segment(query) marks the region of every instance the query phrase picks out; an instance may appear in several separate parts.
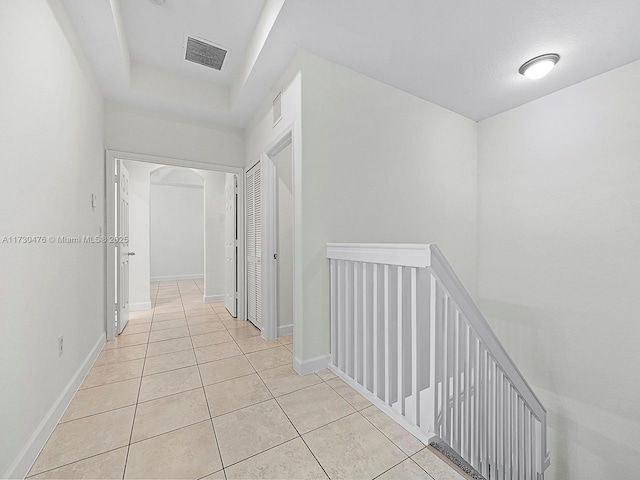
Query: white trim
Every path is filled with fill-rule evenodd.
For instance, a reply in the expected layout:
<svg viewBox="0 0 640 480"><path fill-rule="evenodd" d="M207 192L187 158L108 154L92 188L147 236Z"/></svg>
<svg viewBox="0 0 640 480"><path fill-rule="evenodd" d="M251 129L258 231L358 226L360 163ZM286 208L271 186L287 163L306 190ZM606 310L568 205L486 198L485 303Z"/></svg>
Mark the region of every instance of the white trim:
<svg viewBox="0 0 640 480"><path fill-rule="evenodd" d="M275 257L277 244L276 239L276 226L277 210L276 191L277 173L273 157L263 153L260 160L262 207L262 253L261 257L262 291L262 337L268 340L275 339L277 335L277 261Z"/></svg>
<svg viewBox="0 0 640 480"><path fill-rule="evenodd" d="M424 268L430 265L431 256L429 244L356 244L328 243L326 249L326 256L331 259L394 265L398 265L421 268Z"/></svg>
<svg viewBox="0 0 640 480"><path fill-rule="evenodd" d="M148 302L142 302L131 304L129 304L129 311L134 311L147 310L153 308L151 307L151 303L150 301Z"/></svg>
<svg viewBox="0 0 640 480"><path fill-rule="evenodd" d="M60 420L96 359L105 343L105 332L102 332L98 340L83 362L37 427L13 463L1 478L24 478L28 473L55 428Z"/></svg>
<svg viewBox="0 0 640 480"><path fill-rule="evenodd" d="M238 174L242 174L243 168L204 162L190 160L150 155L113 150L107 150L107 155L115 157L113 158L165 165L199 169L203 170L225 172Z"/></svg>
<svg viewBox="0 0 640 480"><path fill-rule="evenodd" d="M293 334L293 324L288 324L290 325L286 325L278 326L278 337Z"/></svg>
<svg viewBox="0 0 640 480"><path fill-rule="evenodd" d="M505 349L454 271L436 244L431 244L430 249L432 256L431 263L434 274L445 290L455 301L464 317L486 349L490 353L516 389L522 398L545 428L547 412L542 403ZM542 437L546 439L546 434Z"/></svg>
<svg viewBox="0 0 640 480"><path fill-rule="evenodd" d="M328 367L330 363L331 359L331 355L322 355L306 360L302 361L294 356L293 367L296 372L301 375L305 375L319 371Z"/></svg>
<svg viewBox="0 0 640 480"><path fill-rule="evenodd" d="M260 156L262 191L262 261L261 265L262 271L262 337L266 339L273 339L280 335L277 323L277 313L278 309L277 300L278 293L277 286L277 262L273 255L277 252L277 226L276 222L277 216L277 202L276 195L277 173L274 161L276 155L289 145L293 147L294 127L291 125L282 132ZM293 256L294 264L294 276L293 280L294 286L296 280L295 235ZM292 229L295 233L295 218L296 206L294 201L292 216ZM295 313L296 301L295 292L293 292L293 308ZM294 178L294 158L292 158L292 178ZM291 196L295 197L295 185Z"/></svg>
<svg viewBox="0 0 640 480"><path fill-rule="evenodd" d="M178 280L188 280L192 279L195 280L200 279L204 279L204 274L187 274L185 275L175 275L163 276L151 277L150 282L158 282Z"/></svg>
<svg viewBox="0 0 640 480"><path fill-rule="evenodd" d="M114 210L115 200L114 196L115 184L115 160L119 159L174 166L229 173L244 176L244 168L204 162L172 158L113 150L106 150L105 155L105 225L104 232L107 237L115 235L115 214ZM115 316L115 269L110 267L115 265L115 250L111 248L114 244L105 243L105 294L105 327L107 340L115 338L114 320ZM239 282L237 319L246 319L246 293L245 282ZM244 234L238 237L237 274L246 274L245 262L245 253ZM238 182L238 207L239 211L244 211L244 182ZM244 232L244 216L238 215L238 228L239 232Z"/></svg>
<svg viewBox="0 0 640 480"><path fill-rule="evenodd" d="M150 185L159 186L169 187L180 188L186 188L199 189L203 190L204 189L204 185L198 185L179 183L166 183L154 182L150 182Z"/></svg>
<svg viewBox="0 0 640 480"><path fill-rule="evenodd" d="M213 302L224 301L225 297L225 294L218 294L214 295L204 295L202 300L206 303Z"/></svg>

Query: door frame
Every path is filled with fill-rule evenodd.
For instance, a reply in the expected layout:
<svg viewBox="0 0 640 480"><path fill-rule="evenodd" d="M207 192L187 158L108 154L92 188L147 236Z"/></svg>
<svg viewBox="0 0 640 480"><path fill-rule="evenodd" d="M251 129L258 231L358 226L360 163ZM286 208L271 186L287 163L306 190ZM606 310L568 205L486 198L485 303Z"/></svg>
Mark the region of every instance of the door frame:
<svg viewBox="0 0 640 480"><path fill-rule="evenodd" d="M248 242L247 238L248 234L248 216L249 212L247 206L247 200L246 195L248 195L247 186L247 173L257 166L260 168L261 194L261 204L262 208L261 225L261 237L262 239L260 263L261 267L261 283L260 288L262 296L262 301L261 306L262 310L261 315L262 320L260 325L261 335L264 338L269 338L265 336L264 309L264 294L265 280L263 267L264 251L264 216L265 212L264 199L264 183L262 170L263 165L260 159L245 167L242 175L243 191L245 196L244 201L243 219L245 227L242 234L245 246L244 257L244 262L245 268L243 278L244 285L246 294L244 300L244 306L247 320L250 321L249 316L248 295L249 289L248 284L249 276Z"/></svg>
<svg viewBox="0 0 640 480"><path fill-rule="evenodd" d="M301 322L295 320L302 318L299 311L302 295L301 287L297 281L300 277L298 270L301 264L298 258L300 235L296 228L300 225L295 221L299 211L296 184L296 174L300 171L296 167L296 158L294 128L291 126L283 131L265 151L260 154L262 201L262 309L262 337L266 339L274 339L278 337L277 314L278 310L277 269L277 262L274 257L277 252L277 172L275 164L275 157L287 146L292 145L292 200L292 229L294 233L293 252L293 292L294 338L296 330L300 330ZM249 170L256 163L252 163L245 171Z"/></svg>
<svg viewBox="0 0 640 480"><path fill-rule="evenodd" d="M115 187L116 183L115 166L116 160L126 160L213 171L233 174L244 179L244 169L242 168L210 163L181 159L114 150L105 150L105 236L107 240L115 235ZM105 328L107 341L115 338L115 288L116 264L115 249L108 241L104 243L105 273ZM239 232L244 232L244 215L237 214L244 211L244 180L238 183L238 202L236 208ZM238 254L236 260L236 275L246 276L244 261L245 257L244 248L244 235L239 235L238 242ZM237 319L246 320L246 292L244 282L238 282L238 297L243 300L238 302Z"/></svg>

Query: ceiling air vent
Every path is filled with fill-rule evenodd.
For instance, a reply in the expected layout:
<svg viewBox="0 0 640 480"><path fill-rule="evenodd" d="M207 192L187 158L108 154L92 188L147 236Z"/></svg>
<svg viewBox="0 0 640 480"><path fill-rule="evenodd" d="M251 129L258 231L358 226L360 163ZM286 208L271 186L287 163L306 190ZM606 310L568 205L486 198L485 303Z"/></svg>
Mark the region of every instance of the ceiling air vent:
<svg viewBox="0 0 640 480"><path fill-rule="evenodd" d="M282 92L280 91L274 99L273 102L273 110L272 108L273 116L273 126L274 126L279 122L282 117L282 106L281 102L282 98Z"/></svg>
<svg viewBox="0 0 640 480"><path fill-rule="evenodd" d="M218 46L214 45L203 40L188 36L187 39L185 60L193 62L217 70L221 70L227 54L228 50Z"/></svg>

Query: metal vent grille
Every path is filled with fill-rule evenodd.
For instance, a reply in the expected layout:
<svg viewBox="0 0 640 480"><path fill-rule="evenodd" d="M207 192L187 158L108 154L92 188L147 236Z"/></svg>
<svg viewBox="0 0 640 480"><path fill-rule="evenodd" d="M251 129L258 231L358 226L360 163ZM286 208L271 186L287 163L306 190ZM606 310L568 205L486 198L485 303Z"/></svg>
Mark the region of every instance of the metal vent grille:
<svg viewBox="0 0 640 480"><path fill-rule="evenodd" d="M282 117L282 106L281 102L282 96L282 92L279 92L277 96L274 98L273 103L273 125L275 126L279 121Z"/></svg>
<svg viewBox="0 0 640 480"><path fill-rule="evenodd" d="M192 37L188 37L187 42L185 59L192 62L211 68L218 70L221 70L228 51L224 49L201 40Z"/></svg>

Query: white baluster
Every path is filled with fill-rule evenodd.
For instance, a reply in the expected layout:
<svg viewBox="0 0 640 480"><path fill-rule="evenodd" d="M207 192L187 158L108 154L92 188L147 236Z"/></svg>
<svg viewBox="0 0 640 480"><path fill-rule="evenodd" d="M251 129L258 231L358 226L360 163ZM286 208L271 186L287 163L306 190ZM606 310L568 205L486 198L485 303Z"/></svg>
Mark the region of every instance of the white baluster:
<svg viewBox="0 0 640 480"><path fill-rule="evenodd" d="M379 373L380 355L378 345L379 319L378 314L378 264L374 264L373 267L372 292L372 329L373 347L372 354L373 370L372 379L373 393L376 398L380 398L379 383Z"/></svg>
<svg viewBox="0 0 640 480"><path fill-rule="evenodd" d="M343 268L344 262L338 259L337 264L337 278L338 304L337 308L338 314L337 323L338 345L338 349L337 353L338 357L338 362L336 365L338 369L344 372L345 370L345 357L344 353L345 333L345 323L344 319L345 315L344 310L345 303L344 294L345 294L344 289Z"/></svg>
<svg viewBox="0 0 640 480"><path fill-rule="evenodd" d="M353 378L358 384L359 382L358 378L359 374L358 361L360 357L360 350L359 346L360 342L360 336L357 328L359 323L358 318L359 309L358 294L359 292L358 287L357 262L353 262L353 267L353 357Z"/></svg>
<svg viewBox="0 0 640 480"><path fill-rule="evenodd" d="M426 418L431 419L432 423L425 425L425 429L431 429L432 432L439 433L437 407L438 409L439 375L438 363L440 358L438 354L441 343L439 336L439 321L437 305L437 289L435 277L429 273L429 313L428 317L429 339L429 374L428 378L429 384L429 388L427 392L426 412Z"/></svg>
<svg viewBox="0 0 640 480"><path fill-rule="evenodd" d="M331 344L332 364L337 367L337 341L338 335L337 330L337 314L336 310L337 306L337 297L338 291L337 289L336 260L331 259L330 262L330 274L331 282L330 286L331 292L330 291L331 325Z"/></svg>
<svg viewBox="0 0 640 480"><path fill-rule="evenodd" d="M352 262L346 262L345 267L345 289L346 293L345 322L346 331L345 340L345 352L346 356L345 369L346 374L351 377L352 373L352 358L353 354L352 345L352 307L353 297L352 282L350 276Z"/></svg>
<svg viewBox="0 0 640 480"><path fill-rule="evenodd" d="M461 417L461 383L460 366L461 362L460 358L461 354L460 321L460 313L455 305L451 304L454 328L453 346L453 407L452 424L453 446L456 452L460 452L461 446L461 435L460 431Z"/></svg>
<svg viewBox="0 0 640 480"><path fill-rule="evenodd" d="M367 278L367 263L363 263L362 266L362 335L363 339L362 360L362 384L367 390L371 391L371 387L369 377L369 366L368 362L369 344L370 335L368 327L369 325L367 307L367 287L368 283Z"/></svg>
<svg viewBox="0 0 640 480"><path fill-rule="evenodd" d="M384 365L385 401L388 405L391 405L391 383L390 374L391 370L390 365L390 349L391 349L389 317L390 313L389 290L389 266L384 264L383 273L383 284L384 306Z"/></svg>
<svg viewBox="0 0 640 480"><path fill-rule="evenodd" d="M443 439L450 445L450 379L450 352L451 348L450 346L451 330L448 303L448 298L444 294L443 313L443 332L444 336L443 349L443 365L444 397L443 412L442 416L443 430Z"/></svg>
<svg viewBox="0 0 640 480"><path fill-rule="evenodd" d="M414 403L413 407L414 413L414 422L416 426L421 427L421 414L420 410L421 402L421 396L419 384L419 369L421 369L421 358L419 350L421 347L418 343L419 337L418 330L417 307L417 268L411 268L411 357L412 387L411 393L413 396Z"/></svg>
<svg viewBox="0 0 640 480"><path fill-rule="evenodd" d="M470 461L472 457L471 448L472 425L471 420L471 382L470 378L471 374L471 348L472 342L471 337L472 333L469 327L466 325L464 326L465 334L464 359L464 404L465 408L464 417L465 418L464 425L465 449L464 448L465 457Z"/></svg>
<svg viewBox="0 0 640 480"><path fill-rule="evenodd" d="M403 416L405 413L404 375L404 351L403 338L404 334L403 303L403 267L398 266L397 271L397 377L397 395L399 406L399 411Z"/></svg>

